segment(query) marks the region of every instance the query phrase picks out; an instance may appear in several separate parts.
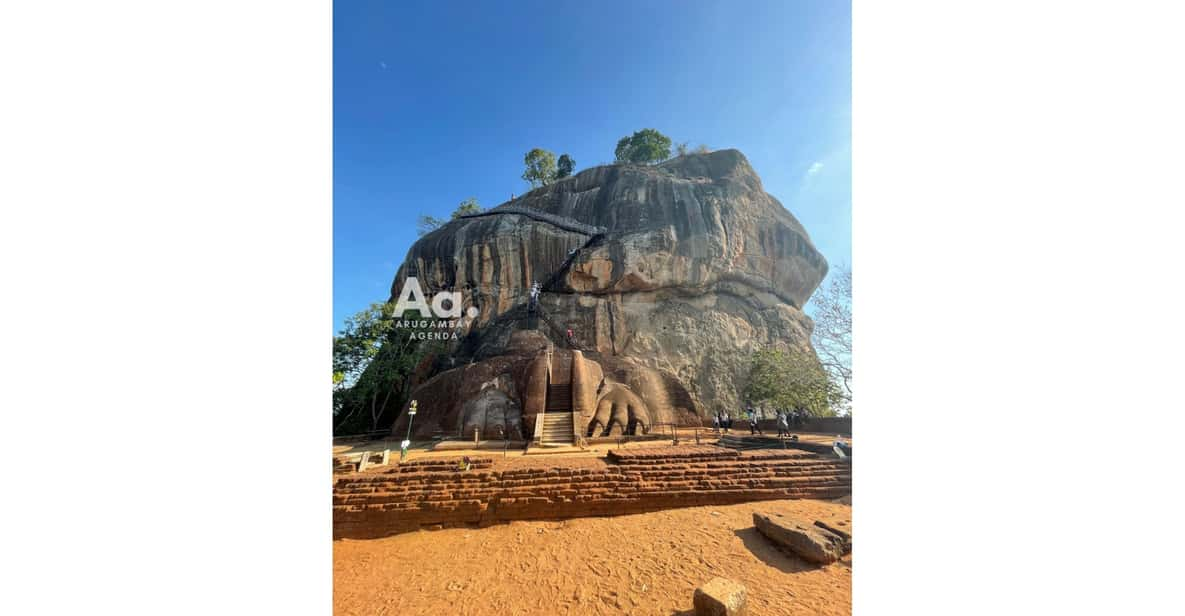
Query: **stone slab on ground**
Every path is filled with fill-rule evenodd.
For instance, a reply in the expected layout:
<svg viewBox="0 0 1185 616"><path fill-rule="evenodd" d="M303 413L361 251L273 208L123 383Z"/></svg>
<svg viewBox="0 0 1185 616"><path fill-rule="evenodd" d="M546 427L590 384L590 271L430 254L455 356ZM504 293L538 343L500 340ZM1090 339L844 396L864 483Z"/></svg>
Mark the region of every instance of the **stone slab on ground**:
<svg viewBox="0 0 1185 616"><path fill-rule="evenodd" d="M694 593L693 602L696 616L740 616L746 613L747 590L744 585L728 579L717 577L697 588Z"/></svg>
<svg viewBox="0 0 1185 616"><path fill-rule="evenodd" d="M820 564L831 564L851 550L850 536L846 537L823 526L804 523L779 513L764 514L753 512L754 523L759 532L776 544L785 548L809 562Z"/></svg>

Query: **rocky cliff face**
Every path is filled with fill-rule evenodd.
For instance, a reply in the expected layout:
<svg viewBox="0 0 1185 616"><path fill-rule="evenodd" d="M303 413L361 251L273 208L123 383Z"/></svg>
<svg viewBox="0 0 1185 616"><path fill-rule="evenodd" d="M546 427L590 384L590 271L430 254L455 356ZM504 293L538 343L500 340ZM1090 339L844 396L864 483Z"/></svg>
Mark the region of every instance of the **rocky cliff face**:
<svg viewBox="0 0 1185 616"><path fill-rule="evenodd" d="M496 398L499 412L479 415L504 417L517 404L523 432L529 437L534 424L525 399L527 362L550 344L559 350L580 349L601 379L623 386L643 399L652 423L679 422L722 408L738 410L749 357L758 348L774 345L809 351L811 323L801 310L827 272L827 263L811 242L805 229L776 199L764 192L759 178L739 150L681 156L656 166L614 165L591 168L481 214L453 221L420 239L409 252L392 285L392 300L399 294L407 277L415 275L428 295L443 290L463 292L465 307L476 306L480 314L464 328L452 356L423 387L448 381L454 403L438 412L439 429L448 432L467 426L464 405L492 386L507 395ZM530 287L537 280L543 287L535 313L528 308Z"/></svg>

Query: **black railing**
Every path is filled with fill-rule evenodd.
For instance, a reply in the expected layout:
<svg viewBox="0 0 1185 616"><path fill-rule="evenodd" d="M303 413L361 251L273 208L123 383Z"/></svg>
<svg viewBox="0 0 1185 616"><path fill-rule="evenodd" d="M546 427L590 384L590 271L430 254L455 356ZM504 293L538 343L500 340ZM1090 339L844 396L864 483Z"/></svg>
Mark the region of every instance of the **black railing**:
<svg viewBox="0 0 1185 616"><path fill-rule="evenodd" d="M539 221L548 223L563 229L588 235L599 235L606 232L605 228L588 224L540 210L512 205L505 205L485 211L458 216L461 219L465 219L504 214L523 215Z"/></svg>

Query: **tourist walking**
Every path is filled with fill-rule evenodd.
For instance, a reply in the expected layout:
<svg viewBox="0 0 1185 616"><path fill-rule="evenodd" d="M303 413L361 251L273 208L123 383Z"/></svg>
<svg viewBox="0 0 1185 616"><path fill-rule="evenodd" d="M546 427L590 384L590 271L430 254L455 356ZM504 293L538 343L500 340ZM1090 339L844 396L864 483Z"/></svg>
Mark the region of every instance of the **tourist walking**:
<svg viewBox="0 0 1185 616"><path fill-rule="evenodd" d="M713 428L715 433L719 434L721 430L720 418L719 414L713 414Z"/></svg>
<svg viewBox="0 0 1185 616"><path fill-rule="evenodd" d="M756 411L750 404L747 410L748 419L750 426L750 434L763 434L758 424Z"/></svg>
<svg viewBox="0 0 1185 616"><path fill-rule="evenodd" d="M778 435L779 438L789 435L789 427L787 417L787 412L780 410L777 413Z"/></svg>
<svg viewBox="0 0 1185 616"><path fill-rule="evenodd" d="M720 419L722 427L725 434L729 433L731 425L731 418L728 414L726 410L720 410Z"/></svg>
<svg viewBox="0 0 1185 616"><path fill-rule="evenodd" d="M536 281L531 285L529 300L529 312L533 313L535 312L541 288L539 283Z"/></svg>

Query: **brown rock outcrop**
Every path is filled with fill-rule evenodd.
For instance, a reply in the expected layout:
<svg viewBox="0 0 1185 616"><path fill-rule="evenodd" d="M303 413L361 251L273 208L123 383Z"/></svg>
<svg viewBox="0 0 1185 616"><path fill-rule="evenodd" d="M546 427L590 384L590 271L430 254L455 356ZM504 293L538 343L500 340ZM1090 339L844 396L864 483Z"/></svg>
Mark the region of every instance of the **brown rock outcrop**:
<svg viewBox="0 0 1185 616"><path fill-rule="evenodd" d="M738 410L750 355L759 348L779 345L810 352L811 322L800 310L827 272L827 263L812 244L803 226L774 198L763 191L760 180L740 151L725 150L682 156L655 166L611 165L591 168L478 215L457 219L421 238L410 250L393 283L392 298L397 298L407 277L415 276L428 296L444 290L462 292L464 308L478 307L477 317L465 326L450 353L465 374L488 361L499 366L478 371L511 374L519 392L506 395L521 405L524 430L529 430L537 413L531 399L524 400L527 366L537 376L539 352L514 345L513 335L530 330L556 347L557 355L580 349L584 367L610 376L642 399L652 422L686 422L722 407ZM588 386L574 386L573 408L590 415ZM529 288L537 280L543 287L535 312L528 308ZM453 396L481 390L453 379ZM565 372L552 378L565 381L572 376ZM420 387L430 389L438 375Z"/></svg>
<svg viewBox="0 0 1185 616"><path fill-rule="evenodd" d="M753 517L756 528L768 539L812 563L829 564L839 559L851 550L851 536L821 523L808 525L777 513L766 515L754 512Z"/></svg>

